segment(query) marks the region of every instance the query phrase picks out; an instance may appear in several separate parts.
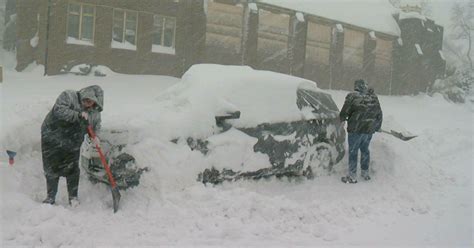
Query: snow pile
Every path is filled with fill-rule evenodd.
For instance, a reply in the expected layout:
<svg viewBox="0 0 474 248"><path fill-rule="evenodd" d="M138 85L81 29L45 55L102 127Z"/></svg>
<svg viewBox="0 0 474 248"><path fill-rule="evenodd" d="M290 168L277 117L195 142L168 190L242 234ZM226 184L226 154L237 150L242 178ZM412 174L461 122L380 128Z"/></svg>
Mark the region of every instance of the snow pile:
<svg viewBox="0 0 474 248"><path fill-rule="evenodd" d="M430 92L431 95L436 94L441 94L445 98L450 101L458 103L462 103L467 102L474 103L474 72L467 69L462 70L458 70L452 75L444 79L437 79L431 89Z"/></svg>
<svg viewBox="0 0 474 248"><path fill-rule="evenodd" d="M97 76L101 77L109 75L112 75L117 74L116 73L106 66L100 65L84 64L80 64L74 66L68 70L63 70L64 73L71 73L76 75L89 76Z"/></svg>
<svg viewBox="0 0 474 248"><path fill-rule="evenodd" d="M419 137L406 142L384 134L375 133L371 147L371 165L372 181L351 185L341 184L340 179L347 171L347 158L336 164L334 174L297 182L285 180L244 181L216 186L205 186L196 181L197 173L211 165L238 167L241 160L256 168L265 162L265 155L251 152L253 140L236 129L211 138L214 151L206 156L198 151L193 151L183 142L173 143L169 141L163 122L178 117L180 108L190 103L185 102L169 108L163 107L163 98L157 96L165 90L170 99L174 97L170 92L193 96L191 89L176 90L186 79L177 84L176 78L156 76L109 75L105 77L85 77L70 75L42 77L42 68L30 68L31 72L18 73L13 71L6 71L6 81L0 85L2 115L1 150L11 149L18 152L15 165L9 167L5 151L0 154L1 207L0 220L2 247L21 246L44 246L48 247L71 246L241 246L426 246L458 247L472 245L472 212L473 110L465 105L448 103L443 97L421 95L414 97L379 96L387 123L394 120ZM61 178L56 206L40 204L45 196L45 180L43 175L39 141L41 122L61 91L65 89L79 89L91 84L99 84L105 91L103 127L110 130L123 130L129 141L125 151L136 158L138 167L148 166L151 170L143 175L139 187L122 192L121 208L116 214L112 213L110 191L102 185L92 185L83 174L80 182L79 195L81 203L77 208L68 207L65 181ZM329 91L340 108L347 92ZM194 121L193 117L182 115L182 122ZM220 71L206 71L202 73L222 74ZM215 90L217 82L210 82Z"/></svg>
<svg viewBox="0 0 474 248"><path fill-rule="evenodd" d="M270 4L326 18L336 21L344 22L353 25L389 34L396 36L400 36L400 30L396 21L392 15L399 12L399 10L392 6L388 0L369 0L359 1L337 0L259 0L261 2Z"/></svg>

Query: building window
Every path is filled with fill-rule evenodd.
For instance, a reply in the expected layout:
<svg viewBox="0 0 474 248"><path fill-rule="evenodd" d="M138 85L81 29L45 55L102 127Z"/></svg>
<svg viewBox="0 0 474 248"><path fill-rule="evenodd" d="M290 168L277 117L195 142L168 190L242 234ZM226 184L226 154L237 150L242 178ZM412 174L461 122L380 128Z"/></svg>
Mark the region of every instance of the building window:
<svg viewBox="0 0 474 248"><path fill-rule="evenodd" d="M95 10L94 6L79 4L70 3L68 6L67 29L68 38L67 41L68 43L77 44L81 44L85 45L89 44L93 44L94 36Z"/></svg>
<svg viewBox="0 0 474 248"><path fill-rule="evenodd" d="M152 51L154 52L175 54L175 41L176 23L176 19L173 17L169 17L157 15L154 15L153 32L153 42Z"/></svg>
<svg viewBox="0 0 474 248"><path fill-rule="evenodd" d="M134 11L129 11L117 9L114 9L113 20L113 30L112 47L114 48L131 49L135 50L137 41L137 33L138 13Z"/></svg>

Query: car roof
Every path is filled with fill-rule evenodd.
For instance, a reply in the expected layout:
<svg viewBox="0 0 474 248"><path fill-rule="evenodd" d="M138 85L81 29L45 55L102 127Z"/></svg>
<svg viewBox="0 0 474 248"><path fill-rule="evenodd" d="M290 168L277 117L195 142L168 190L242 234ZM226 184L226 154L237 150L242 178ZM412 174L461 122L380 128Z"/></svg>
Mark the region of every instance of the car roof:
<svg viewBox="0 0 474 248"><path fill-rule="evenodd" d="M252 127L262 123L290 122L307 118L307 109L300 109L297 105L297 93L298 89L315 92L322 92L317 86L315 82L301 78L269 71L255 70L247 66L231 66L208 64L198 64L191 67L183 76L181 81L176 85L172 87L164 94L169 101L189 104L189 107L202 114L203 118L211 118L231 112L241 111L240 119L232 120L232 124L237 127Z"/></svg>

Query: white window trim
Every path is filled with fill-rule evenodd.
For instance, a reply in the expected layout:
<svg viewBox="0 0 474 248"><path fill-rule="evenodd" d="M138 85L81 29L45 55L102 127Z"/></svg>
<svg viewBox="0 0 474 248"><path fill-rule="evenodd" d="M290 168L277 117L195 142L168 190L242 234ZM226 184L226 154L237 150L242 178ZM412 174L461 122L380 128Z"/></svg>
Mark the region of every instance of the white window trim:
<svg viewBox="0 0 474 248"><path fill-rule="evenodd" d="M175 54L176 31L177 22L176 17L167 16L163 15L152 15L155 21L155 17L159 17L163 19L162 32L161 40L161 44L164 44L164 40L166 24L166 19L174 19L173 36L172 46L170 47L158 44L156 44L152 43L152 52L155 53ZM155 26L153 23L153 28L154 30Z"/></svg>
<svg viewBox="0 0 474 248"><path fill-rule="evenodd" d="M174 55L175 53L176 52L174 47L168 47L160 45L152 44L152 52L155 53L159 53L170 54Z"/></svg>
<svg viewBox="0 0 474 248"><path fill-rule="evenodd" d="M78 3L74 2L69 2L71 3L68 3L66 27L66 43L69 44L94 46L95 32L96 10L96 6L89 4ZM93 8L93 13L92 17L93 17L92 38L91 40L85 39L82 38L82 28L83 10L83 6L87 5ZM79 19L79 39L72 37L69 36L69 18L70 16L69 7L71 4L78 5L80 6Z"/></svg>
<svg viewBox="0 0 474 248"><path fill-rule="evenodd" d="M114 48L118 49L135 50L137 49L138 35L138 25L139 15L138 11L129 10L117 8L113 8L113 21L114 23L115 15L115 11L123 11L123 21L122 38L122 42L116 41L113 38L113 33L114 31L112 27L112 36L111 47ZM125 37L126 33L126 28L127 12L135 12L136 14L135 36L135 44L132 44L126 41Z"/></svg>

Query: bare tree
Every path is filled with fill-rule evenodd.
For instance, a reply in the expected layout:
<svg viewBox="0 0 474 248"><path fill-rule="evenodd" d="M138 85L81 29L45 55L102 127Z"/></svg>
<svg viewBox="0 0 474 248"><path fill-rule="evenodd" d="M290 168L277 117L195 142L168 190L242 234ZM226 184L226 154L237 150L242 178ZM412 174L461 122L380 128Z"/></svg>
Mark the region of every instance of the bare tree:
<svg viewBox="0 0 474 248"><path fill-rule="evenodd" d="M461 42L468 41L466 55L471 70L473 69L472 56L471 57L473 35L474 29L474 0L469 0L471 1L463 3L459 2L454 3L451 12L452 29L451 33L454 40L461 41Z"/></svg>

